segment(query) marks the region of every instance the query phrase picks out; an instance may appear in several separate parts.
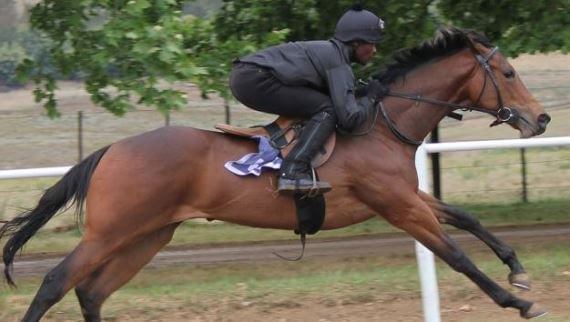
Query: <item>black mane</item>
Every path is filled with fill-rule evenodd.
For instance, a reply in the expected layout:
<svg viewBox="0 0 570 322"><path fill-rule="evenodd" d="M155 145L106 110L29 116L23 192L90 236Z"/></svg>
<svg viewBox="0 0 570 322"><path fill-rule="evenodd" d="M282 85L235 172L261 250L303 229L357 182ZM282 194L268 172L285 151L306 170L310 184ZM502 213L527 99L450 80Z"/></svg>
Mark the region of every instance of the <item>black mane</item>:
<svg viewBox="0 0 570 322"><path fill-rule="evenodd" d="M393 63L389 64L386 70L374 77L385 83L391 83L400 77L404 76L409 72L417 67L435 59L450 55L470 46L472 41L482 44L488 48L492 47L490 41L483 35L477 32L470 30L465 30L451 27L449 28L439 28L434 39L426 41L415 47L402 49L394 53L392 56Z"/></svg>

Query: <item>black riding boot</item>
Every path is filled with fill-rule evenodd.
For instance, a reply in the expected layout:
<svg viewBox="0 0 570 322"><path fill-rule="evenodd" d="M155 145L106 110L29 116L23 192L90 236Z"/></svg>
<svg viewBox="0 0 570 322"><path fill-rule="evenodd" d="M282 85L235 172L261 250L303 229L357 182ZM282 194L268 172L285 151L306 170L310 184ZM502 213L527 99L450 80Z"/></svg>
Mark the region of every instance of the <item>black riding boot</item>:
<svg viewBox="0 0 570 322"><path fill-rule="evenodd" d="M311 163L312 159L323 146L330 135L334 132L336 121L332 115L327 112L319 112L309 120L302 130L297 143L285 159L281 167L281 171L278 180L278 191L285 194L302 193L320 194L330 191L332 187L329 183L322 181L317 181L313 174Z"/></svg>

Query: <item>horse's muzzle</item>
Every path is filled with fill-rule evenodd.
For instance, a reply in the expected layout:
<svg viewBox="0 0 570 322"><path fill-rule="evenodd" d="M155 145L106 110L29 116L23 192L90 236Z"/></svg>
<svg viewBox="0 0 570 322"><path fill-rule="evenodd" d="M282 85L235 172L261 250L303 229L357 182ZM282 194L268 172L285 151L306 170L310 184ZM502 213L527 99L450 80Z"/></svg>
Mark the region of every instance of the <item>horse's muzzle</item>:
<svg viewBox="0 0 570 322"><path fill-rule="evenodd" d="M547 126L551 120L551 118L548 114L544 113L545 114L540 114L537 119L537 122L540 129L543 133L545 131Z"/></svg>

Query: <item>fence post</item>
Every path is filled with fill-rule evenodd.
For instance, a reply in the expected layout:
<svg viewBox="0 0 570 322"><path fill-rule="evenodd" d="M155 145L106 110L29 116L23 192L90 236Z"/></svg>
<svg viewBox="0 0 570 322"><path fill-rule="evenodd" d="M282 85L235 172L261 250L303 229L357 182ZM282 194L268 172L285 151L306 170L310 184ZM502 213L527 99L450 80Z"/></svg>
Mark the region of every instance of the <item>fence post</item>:
<svg viewBox="0 0 570 322"><path fill-rule="evenodd" d="M441 195L441 182L440 159L440 153L431 153L432 169L432 179L433 195L437 198L441 200L442 196ZM439 143L439 127L437 127L432 131L431 136L430 143Z"/></svg>
<svg viewBox="0 0 570 322"><path fill-rule="evenodd" d="M227 124L231 124L231 114L229 102L227 99L224 99L225 117L225 123Z"/></svg>
<svg viewBox="0 0 570 322"><path fill-rule="evenodd" d="M79 111L78 114L78 162L81 162L83 159L83 111Z"/></svg>
<svg viewBox="0 0 570 322"><path fill-rule="evenodd" d="M525 147L520 149L521 161L521 165L522 185L522 201L525 203L529 202L528 201L528 197L527 176L527 168L526 155L526 151Z"/></svg>
<svg viewBox="0 0 570 322"><path fill-rule="evenodd" d="M422 302L425 322L441 322L440 308L436 269L435 265L434 254L423 245L416 240L415 245L416 255L419 268L420 281L422 290ZM425 148L425 144L422 144L416 152L416 158L415 162L418 175L419 187L421 190L427 193L429 192L428 171L428 160L427 152Z"/></svg>
<svg viewBox="0 0 570 322"><path fill-rule="evenodd" d="M168 112L165 112L165 126L170 126L170 111L166 111Z"/></svg>

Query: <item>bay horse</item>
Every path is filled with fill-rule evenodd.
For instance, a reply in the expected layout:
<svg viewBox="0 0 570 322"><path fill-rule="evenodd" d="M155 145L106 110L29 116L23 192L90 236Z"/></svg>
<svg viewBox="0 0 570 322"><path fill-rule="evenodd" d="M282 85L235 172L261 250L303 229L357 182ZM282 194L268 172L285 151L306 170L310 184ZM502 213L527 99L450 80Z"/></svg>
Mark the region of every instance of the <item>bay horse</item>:
<svg viewBox="0 0 570 322"><path fill-rule="evenodd" d="M205 218L256 227L293 230L297 225L293 198L275 194L275 174L267 172L258 177L239 177L224 170L224 163L255 151L257 144L253 141L217 132L186 127L165 127L119 141L94 153L71 169L61 180L46 190L35 208L17 216L0 229L0 237L10 236L4 247L5 277L10 285L15 286L11 276L11 269L15 255L30 238L61 209L73 201L80 210L85 202L84 234L76 248L59 264L48 273L24 316L23 321L37 321L70 290L74 287L85 321L101 321L101 305L111 294L125 284L169 242L179 224L187 219ZM318 170L321 177L335 188L325 196L328 206L323 229L335 229L362 222L373 217L383 217L392 225L406 232L427 247L455 270L466 275L501 307L517 309L522 318L533 318L547 313L539 305L513 295L481 272L440 226L445 223L467 230L485 242L510 269L509 283L522 288L530 289L530 281L514 251L483 228L471 214L446 204L419 190L414 160L417 146L447 114L459 108L484 112L497 117L493 125L507 123L526 138L543 133L550 118L526 88L512 66L484 36L474 31L446 28L438 31L435 38L396 53L395 60L378 78L390 85L391 94L379 105L382 112L366 136L339 136L331 159Z"/></svg>

